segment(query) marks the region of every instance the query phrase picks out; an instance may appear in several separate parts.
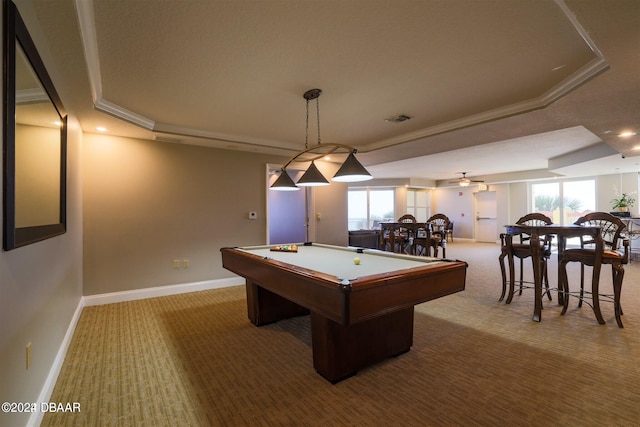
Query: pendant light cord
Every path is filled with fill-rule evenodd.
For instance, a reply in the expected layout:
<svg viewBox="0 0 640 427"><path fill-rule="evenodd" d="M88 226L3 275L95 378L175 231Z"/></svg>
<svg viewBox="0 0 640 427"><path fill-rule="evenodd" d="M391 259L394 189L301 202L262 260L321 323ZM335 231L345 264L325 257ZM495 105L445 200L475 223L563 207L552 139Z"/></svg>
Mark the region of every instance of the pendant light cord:
<svg viewBox="0 0 640 427"><path fill-rule="evenodd" d="M308 144L309 136L309 104L310 100L308 98L306 101L306 118L305 141L305 149L309 148ZM317 144L319 145L321 144L320 127L319 98L319 95L316 99L317 127Z"/></svg>
<svg viewBox="0 0 640 427"><path fill-rule="evenodd" d="M306 122L305 141L305 149L308 149L308 144L309 124L309 101L307 98L306 103Z"/></svg>
<svg viewBox="0 0 640 427"><path fill-rule="evenodd" d="M319 96L316 100L317 106L316 105L317 115L317 132L318 140L317 142L319 146L321 144L320 129L320 122L319 103Z"/></svg>

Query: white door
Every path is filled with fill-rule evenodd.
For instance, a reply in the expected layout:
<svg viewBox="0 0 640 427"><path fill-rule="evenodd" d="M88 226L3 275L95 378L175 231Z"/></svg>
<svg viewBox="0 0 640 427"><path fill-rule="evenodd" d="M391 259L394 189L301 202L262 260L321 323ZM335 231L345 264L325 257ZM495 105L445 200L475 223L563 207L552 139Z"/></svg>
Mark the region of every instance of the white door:
<svg viewBox="0 0 640 427"><path fill-rule="evenodd" d="M479 242L490 242L494 243L499 239L497 223L497 196L495 191L481 191L474 193L476 209L475 236L475 240Z"/></svg>

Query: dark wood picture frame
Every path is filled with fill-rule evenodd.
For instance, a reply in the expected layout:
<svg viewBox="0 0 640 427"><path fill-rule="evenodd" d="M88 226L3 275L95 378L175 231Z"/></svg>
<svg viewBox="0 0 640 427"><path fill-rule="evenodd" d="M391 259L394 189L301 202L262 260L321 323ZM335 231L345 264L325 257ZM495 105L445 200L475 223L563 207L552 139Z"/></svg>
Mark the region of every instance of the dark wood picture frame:
<svg viewBox="0 0 640 427"><path fill-rule="evenodd" d="M67 116L61 101L27 28L14 3L8 0L3 0L4 35L3 44L3 188L3 250L10 250L66 233L66 184L67 166L66 162L67 144ZM16 226L16 85L17 47L18 43L45 92L60 117L60 154L59 217L57 221L47 224L28 226Z"/></svg>

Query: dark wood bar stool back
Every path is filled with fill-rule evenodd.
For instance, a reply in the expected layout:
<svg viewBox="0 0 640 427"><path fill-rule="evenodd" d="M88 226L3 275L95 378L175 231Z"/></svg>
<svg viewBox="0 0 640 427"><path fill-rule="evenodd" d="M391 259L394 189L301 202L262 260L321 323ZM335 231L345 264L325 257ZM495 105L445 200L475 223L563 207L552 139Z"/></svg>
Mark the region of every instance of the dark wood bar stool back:
<svg viewBox="0 0 640 427"><path fill-rule="evenodd" d="M501 253L499 257L499 261L502 277L502 291L499 301L503 300L505 296L508 282L509 286L509 293L506 301L507 305L511 302L515 291L515 267L514 258L519 258L519 295L521 295L524 288L534 288L529 282L524 280L524 259L531 257L530 237L524 233L517 236L507 236L504 232L500 235L501 241ZM545 288L545 292L551 301L551 295L549 289L549 283L547 269L547 261L551 253L551 247L552 235L540 236L540 241L543 271L543 279ZM521 217L515 224L534 226L549 225L554 222L547 216L538 212L534 212ZM509 265L509 280L506 279L505 258L507 258ZM513 242L514 237L519 241Z"/></svg>

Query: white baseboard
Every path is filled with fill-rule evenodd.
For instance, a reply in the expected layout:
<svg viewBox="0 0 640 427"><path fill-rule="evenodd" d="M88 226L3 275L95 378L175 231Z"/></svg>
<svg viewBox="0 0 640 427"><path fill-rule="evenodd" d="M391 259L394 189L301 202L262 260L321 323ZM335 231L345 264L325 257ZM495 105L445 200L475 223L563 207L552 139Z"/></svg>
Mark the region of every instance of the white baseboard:
<svg viewBox="0 0 640 427"><path fill-rule="evenodd" d="M80 316L84 307L150 298L226 287L240 285L245 283L244 279L240 277L229 278L164 286L86 296L81 298L72 318L49 373L39 395L38 402L49 402L68 349ZM32 413L26 426L36 427L41 424L44 413L38 410Z"/></svg>
<svg viewBox="0 0 640 427"><path fill-rule="evenodd" d="M59 374L61 369L69 346L83 308L83 303L81 299L75 311L53 363L39 396L38 402L49 402ZM27 424L27 426L31 426L36 427L40 425L44 414L38 406L38 410L32 412Z"/></svg>
<svg viewBox="0 0 640 427"><path fill-rule="evenodd" d="M246 282L240 277L229 278L189 283L145 288L127 291L109 293L86 296L82 298L83 306L92 306L157 297L220 288L244 284Z"/></svg>

